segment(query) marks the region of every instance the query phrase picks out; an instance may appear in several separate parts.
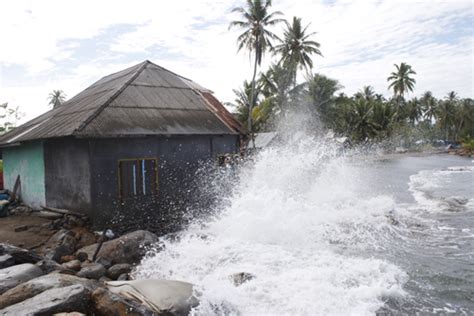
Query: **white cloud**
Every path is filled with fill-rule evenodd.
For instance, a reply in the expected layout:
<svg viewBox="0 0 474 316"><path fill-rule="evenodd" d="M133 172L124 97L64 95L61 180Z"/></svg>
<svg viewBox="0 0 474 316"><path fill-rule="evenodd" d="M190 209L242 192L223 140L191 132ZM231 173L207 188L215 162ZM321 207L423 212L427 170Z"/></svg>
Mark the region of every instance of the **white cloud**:
<svg viewBox="0 0 474 316"><path fill-rule="evenodd" d="M54 89L63 89L70 97L101 77L146 59L150 59L164 67L183 75L215 91L218 98L228 102L233 98L232 89L239 87L244 79L250 78L252 70L247 53L236 54L235 40L239 30L227 31L228 22L238 17L230 13L231 8L245 1L182 1L168 2L139 0L135 1L87 1L79 2L61 1L16 1L2 2L0 10L0 38L4 44L0 50L0 72L0 101L20 105L29 119L47 109L47 94ZM288 20L294 15L303 17L303 23L311 23L310 29L318 32L315 38L322 46L323 58L315 57L315 69L341 81L347 93L353 93L364 85L371 84L381 93L390 94L386 89L386 78L393 69L393 63L408 62L418 72L416 95L430 89L439 97L454 89L463 97L473 97L474 49L472 23L474 6L471 1L338 1L332 5L317 1L305 0L295 1L274 1L273 9L284 11ZM83 40L93 38L102 41L103 47L88 48ZM15 76L5 76L8 64L21 66ZM470 25L459 26L460 21L470 21Z"/></svg>

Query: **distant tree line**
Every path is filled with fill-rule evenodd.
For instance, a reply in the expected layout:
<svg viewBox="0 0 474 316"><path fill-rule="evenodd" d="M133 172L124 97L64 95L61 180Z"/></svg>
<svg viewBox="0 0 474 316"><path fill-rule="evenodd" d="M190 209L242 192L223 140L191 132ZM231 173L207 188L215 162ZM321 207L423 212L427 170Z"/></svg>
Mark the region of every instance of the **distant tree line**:
<svg viewBox="0 0 474 316"><path fill-rule="evenodd" d="M252 80L244 82L241 88L234 90L235 100L231 103L235 108L235 116L252 132L273 130L277 121L290 111L303 104L314 110L326 127L331 129L339 135L348 136L354 143L380 141L396 136L430 140L440 139L453 141L474 138L474 100L470 98L460 99L454 91L449 92L446 97L437 100L429 90L420 97L406 98L407 93L412 92L416 83L415 77L416 73L411 66L403 62L395 66L395 71L391 73L387 79L389 89L393 91L393 96L389 98L375 92L371 86L365 86L352 96L340 93L342 87L337 80L312 72L313 65L312 56L317 55L322 56L319 43L310 38L315 34L308 31L309 25L303 27L300 17L294 17L290 23L281 18L282 12L270 12L271 0L248 0L246 6L233 9L241 15L241 20L232 22L229 27L239 27L245 31L237 38L238 50L245 49L254 55L254 70ZM265 52L271 53L278 61L270 65L268 69L257 74L257 66L260 65ZM285 28L282 38L271 32L269 28L281 22ZM305 81L297 84L297 73L300 69L304 71Z"/></svg>

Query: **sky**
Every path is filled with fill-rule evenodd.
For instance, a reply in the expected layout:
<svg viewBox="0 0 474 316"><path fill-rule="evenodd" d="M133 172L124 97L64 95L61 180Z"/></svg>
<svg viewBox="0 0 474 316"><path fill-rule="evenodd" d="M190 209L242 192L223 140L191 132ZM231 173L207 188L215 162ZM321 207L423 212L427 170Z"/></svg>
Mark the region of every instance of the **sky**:
<svg viewBox="0 0 474 316"><path fill-rule="evenodd" d="M25 114L22 121L30 119L50 109L48 102L48 94L56 89L63 90L69 99L104 76L141 62L147 59L214 91L216 97L225 103L235 99L232 90L240 87L243 81L251 79L252 65L247 51L237 52L236 38L242 32L238 29L228 30L229 22L240 18L231 8L245 5L246 1L196 0L164 1L139 0L129 1L89 1L16 0L0 2L0 104L7 102ZM353 1L331 0L312 1L308 0L273 0L272 10L283 12L286 19L291 20L293 16L301 17L304 25L311 23L308 30L316 33L313 39L320 43L323 57L314 56L314 71L338 80L347 94L352 94L366 85L374 86L376 92L389 96L386 79L393 70L395 63L406 62L417 72L415 91L409 96L417 96L430 89L438 99L454 89L460 97L474 97L474 0L404 0ZM277 58L267 54L262 69ZM282 34L282 25L271 30L278 35Z"/></svg>

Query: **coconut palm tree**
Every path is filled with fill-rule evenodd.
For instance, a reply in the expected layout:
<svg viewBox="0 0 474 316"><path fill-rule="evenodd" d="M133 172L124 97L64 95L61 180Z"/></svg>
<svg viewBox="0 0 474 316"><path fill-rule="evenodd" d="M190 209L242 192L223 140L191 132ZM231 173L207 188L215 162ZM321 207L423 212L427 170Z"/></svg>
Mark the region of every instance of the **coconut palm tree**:
<svg viewBox="0 0 474 316"><path fill-rule="evenodd" d="M431 91L426 91L421 98L420 101L423 113L424 118L431 124L433 118L436 118L437 108L437 101L433 96Z"/></svg>
<svg viewBox="0 0 474 316"><path fill-rule="evenodd" d="M439 103L436 116L437 118L437 122L440 128L444 130L445 134L445 140L449 140L450 132L455 122L456 106L457 101L458 101L456 93L454 91L450 91L444 100Z"/></svg>
<svg viewBox="0 0 474 316"><path fill-rule="evenodd" d="M352 102L353 128L353 137L358 141L365 141L377 135L378 131L380 127L377 123L373 121L373 101L369 101L364 99L357 99Z"/></svg>
<svg viewBox="0 0 474 316"><path fill-rule="evenodd" d="M250 100L252 92L252 84L247 81L244 81L241 89L233 89L234 95L235 93L235 98L233 103L229 103L229 105L235 107L235 114L237 118L241 123L245 125L248 121L250 104ZM260 90L258 86L255 93L255 100L258 100Z"/></svg>
<svg viewBox="0 0 474 316"><path fill-rule="evenodd" d="M330 118L332 113L332 109L336 100L336 96L335 95L337 91L343 88L338 81L325 76L321 74L316 74L309 79L307 84L308 94L310 101L318 112L321 118L324 123L330 123Z"/></svg>
<svg viewBox="0 0 474 316"><path fill-rule="evenodd" d="M362 98L368 100L373 100L376 96L373 87L369 85L370 86L365 86L354 95L357 98Z"/></svg>
<svg viewBox="0 0 474 316"><path fill-rule="evenodd" d="M268 28L284 21L284 20L277 17L283 14L278 11L270 13L269 10L272 4L271 0L247 0L246 7L235 7L232 11L240 14L241 20L231 22L229 28L237 27L245 31L237 37L238 46L238 51L244 48L248 50L250 54L254 53L254 65L251 94L249 106L249 112L252 113L252 108L255 102L255 80L257 72L257 66L261 65L262 58L267 50L271 49L272 45L271 40L279 39L274 33L270 32ZM250 133L252 133L252 116L248 115L248 128Z"/></svg>
<svg viewBox="0 0 474 316"><path fill-rule="evenodd" d="M413 99L408 101L407 103L407 107L406 112L407 110L407 116L412 126L415 126L416 122L419 120L423 113L422 112L422 108L421 108L419 100L417 98L413 98Z"/></svg>
<svg viewBox="0 0 474 316"><path fill-rule="evenodd" d="M50 93L48 99L49 101L49 105L52 105L54 109L55 108L60 105L64 103L66 99L66 94L61 90L52 90L54 91Z"/></svg>
<svg viewBox="0 0 474 316"><path fill-rule="evenodd" d="M387 79L390 83L388 87L389 89L393 89L394 93L394 96L404 96L407 92L412 91L416 82L417 81L413 78L409 76L417 74L411 67L411 66L403 62L399 65L394 64L396 71L392 72L390 76Z"/></svg>
<svg viewBox="0 0 474 316"><path fill-rule="evenodd" d="M312 32L308 33L307 30L310 24L303 28L301 21L301 18L293 17L292 24L286 23L286 29L284 32L284 38L280 40L280 44L276 45L274 51L277 54L281 55L280 64L289 69L293 77L293 83L296 84L296 76L298 68L306 70L308 73L313 67L313 62L311 58L313 54L322 56L319 43L310 39L316 32Z"/></svg>

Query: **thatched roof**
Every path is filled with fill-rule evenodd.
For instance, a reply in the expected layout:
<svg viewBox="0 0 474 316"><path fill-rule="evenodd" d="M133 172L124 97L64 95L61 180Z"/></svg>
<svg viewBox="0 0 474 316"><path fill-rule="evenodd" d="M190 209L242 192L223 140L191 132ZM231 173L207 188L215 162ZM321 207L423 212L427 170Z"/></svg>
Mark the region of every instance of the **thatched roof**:
<svg viewBox="0 0 474 316"><path fill-rule="evenodd" d="M63 104L18 127L6 134L0 137L0 145L6 145L25 141L69 136L84 137L104 137L154 135L225 134L239 134L245 132L241 126L216 98L212 97L212 92L185 78L148 61L139 64L103 78L98 81Z"/></svg>

